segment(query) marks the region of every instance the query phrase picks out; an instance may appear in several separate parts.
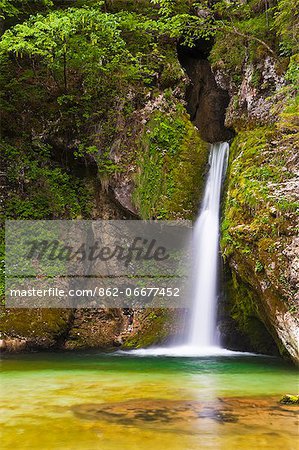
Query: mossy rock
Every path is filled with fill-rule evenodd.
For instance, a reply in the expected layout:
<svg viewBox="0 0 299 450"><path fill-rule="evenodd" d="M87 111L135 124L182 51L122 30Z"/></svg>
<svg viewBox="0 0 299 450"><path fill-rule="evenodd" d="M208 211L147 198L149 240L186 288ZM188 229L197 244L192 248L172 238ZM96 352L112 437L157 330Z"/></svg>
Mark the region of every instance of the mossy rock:
<svg viewBox="0 0 299 450"><path fill-rule="evenodd" d="M66 350L74 350L90 348L105 349L111 349L117 345L116 339L123 330L124 324L122 309L110 309L77 309L74 313L72 324L63 346Z"/></svg>
<svg viewBox="0 0 299 450"><path fill-rule="evenodd" d="M63 339L68 330L70 321L72 314L72 310L52 309L9 309L1 308L1 322L0 329L1 337L4 341L7 339L18 339L26 343L26 349L37 348L45 348L58 347Z"/></svg>
<svg viewBox="0 0 299 450"><path fill-rule="evenodd" d="M192 124L189 117L181 106L177 106L167 113L156 111L145 126L140 141L137 159L138 170L135 179L136 188L133 194L133 200L142 217L148 219L153 217L166 220L181 219L193 219L198 208L204 185L208 156L209 145L202 141L197 130Z"/></svg>
<svg viewBox="0 0 299 450"><path fill-rule="evenodd" d="M163 309L155 309L149 310L135 312L134 316L135 328L131 334L127 336L122 346L123 349L145 348L153 345L167 343L172 337L176 337L182 333L183 329L182 313L180 310L174 311Z"/></svg>
<svg viewBox="0 0 299 450"><path fill-rule="evenodd" d="M285 404L292 405L290 404L298 405L299 403L299 395L293 395L287 394L283 396L279 402L279 403L284 404Z"/></svg>
<svg viewBox="0 0 299 450"><path fill-rule="evenodd" d="M298 221L298 205L296 187L296 163L293 156L298 136L294 111L295 106L288 106L275 124L242 131L238 133L231 146L230 156L223 213L221 245L223 254L230 267L233 277L228 286L230 301L228 308L239 329L246 335L251 342L255 351L262 352L268 348L272 354L273 340L282 356L291 355L295 362L299 359L296 332L298 328L298 321L296 317L296 287L299 281L296 275L296 268L292 261L296 259L296 244Z"/></svg>

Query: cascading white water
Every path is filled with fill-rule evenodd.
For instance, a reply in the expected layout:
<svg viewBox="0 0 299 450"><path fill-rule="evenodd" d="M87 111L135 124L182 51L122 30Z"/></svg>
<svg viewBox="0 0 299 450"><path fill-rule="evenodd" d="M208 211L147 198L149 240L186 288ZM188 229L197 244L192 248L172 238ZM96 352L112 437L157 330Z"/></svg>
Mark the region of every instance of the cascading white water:
<svg viewBox="0 0 299 450"><path fill-rule="evenodd" d="M193 283L192 290L193 302L190 333L187 345L194 348L204 348L217 345L216 328L217 290L217 275L219 240L219 220L220 210L221 190L226 171L229 149L229 144L225 142L211 145L210 161L210 167L202 205L199 216L195 224L193 243L194 262L193 273Z"/></svg>
<svg viewBox="0 0 299 450"><path fill-rule="evenodd" d="M221 348L217 342L216 325L217 297L217 274L219 250L219 232L220 210L221 190L226 171L229 152L229 143L223 142L211 145L210 160L210 167L201 209L195 225L192 242L194 258L192 278L192 293L193 300L190 333L186 342L182 345L174 347L164 347L134 350L130 352L142 356L166 356L197 357L215 355L235 355L239 353Z"/></svg>

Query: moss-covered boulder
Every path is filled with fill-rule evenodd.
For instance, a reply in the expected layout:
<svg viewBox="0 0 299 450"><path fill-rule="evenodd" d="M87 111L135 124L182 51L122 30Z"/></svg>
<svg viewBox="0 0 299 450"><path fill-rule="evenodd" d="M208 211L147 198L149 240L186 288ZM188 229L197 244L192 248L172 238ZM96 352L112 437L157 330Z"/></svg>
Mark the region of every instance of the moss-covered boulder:
<svg viewBox="0 0 299 450"><path fill-rule="evenodd" d="M286 394L281 398L279 403L283 404L292 405L298 405L299 403L299 395L294 395Z"/></svg>

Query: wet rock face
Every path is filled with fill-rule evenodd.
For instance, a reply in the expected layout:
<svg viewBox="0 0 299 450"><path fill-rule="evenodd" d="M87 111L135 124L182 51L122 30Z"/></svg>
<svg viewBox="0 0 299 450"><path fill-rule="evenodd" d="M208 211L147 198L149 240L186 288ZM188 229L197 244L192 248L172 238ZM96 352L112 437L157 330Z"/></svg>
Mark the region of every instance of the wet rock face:
<svg viewBox="0 0 299 450"><path fill-rule="evenodd" d="M67 332L70 326L72 319L72 310L68 309L24 309L22 308L8 309L1 308L0 345L0 350L6 352L18 352L26 350L56 348L58 344Z"/></svg>
<svg viewBox="0 0 299 450"><path fill-rule="evenodd" d="M227 127L232 127L236 129L241 129L247 125L255 126L258 124L268 125L275 122L279 108L274 107L280 102L283 107L284 101L284 94L280 92L281 88L286 85L286 81L283 75L278 73L276 67L276 62L272 57L268 56L254 64L248 62L244 63L241 83L238 86L233 80L233 76L220 67L213 67L213 71L217 85L221 89L225 90L229 93L230 99L226 112L225 123Z"/></svg>
<svg viewBox="0 0 299 450"><path fill-rule="evenodd" d="M299 360L298 345L299 328L298 317L299 284L298 241L298 220L297 207L299 199L298 176L298 111L288 112L283 109L290 104L295 93L291 85L286 95L287 78L285 74L285 68L271 57L266 55L255 60L245 59L240 70L229 68L221 61L213 65L213 71L218 86L228 92L231 100L226 111L225 125L234 128L237 133L231 145L223 214L222 251L231 273L232 287L228 286L229 281L225 282L228 301L226 305L230 318L245 337L246 343L250 342L251 350L274 354L272 347L274 342L282 356L291 357L297 364ZM271 339L265 338L270 333Z"/></svg>
<svg viewBox="0 0 299 450"><path fill-rule="evenodd" d="M122 310L118 309L78 309L74 311L73 321L65 340L62 345L63 349L71 350L89 348L112 348L118 346L116 341L117 337L126 326L126 320Z"/></svg>
<svg viewBox="0 0 299 450"><path fill-rule="evenodd" d="M187 105L187 110L190 115L192 121L199 131L204 140L211 143L230 140L233 136L233 131L225 127L225 114L230 100L228 92L217 85L215 78L209 63L206 59L198 59L191 55L182 53L180 57L181 63L185 69L191 81L186 93Z"/></svg>
<svg viewBox="0 0 299 450"><path fill-rule="evenodd" d="M112 183L111 188L114 195L115 200L120 206L122 208L128 213L132 215L132 218L137 218L139 213L137 209L134 205L132 199L133 192L135 188L134 184L131 179L124 178L117 183Z"/></svg>
<svg viewBox="0 0 299 450"><path fill-rule="evenodd" d="M9 338L5 339L0 339L0 351L3 352L20 352L26 349L27 345L27 341L25 339L13 338Z"/></svg>
<svg viewBox="0 0 299 450"><path fill-rule="evenodd" d="M84 308L80 309L10 309L2 310L2 320L0 328L0 352L16 352L51 349L69 350L88 349L108 349L112 350L122 346L127 349L144 347L158 343L167 343L171 340L182 335L184 328L184 323L182 319L184 312L180 310L172 311L153 309L140 310L113 308Z"/></svg>

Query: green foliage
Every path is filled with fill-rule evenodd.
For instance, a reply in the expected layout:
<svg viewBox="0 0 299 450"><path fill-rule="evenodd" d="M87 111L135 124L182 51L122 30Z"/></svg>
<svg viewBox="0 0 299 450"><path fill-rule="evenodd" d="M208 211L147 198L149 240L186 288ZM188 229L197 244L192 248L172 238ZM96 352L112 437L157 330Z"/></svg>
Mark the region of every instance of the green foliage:
<svg viewBox="0 0 299 450"><path fill-rule="evenodd" d="M40 60L49 68L55 73L63 78L65 90L68 86L67 71L77 69L85 73L87 84L93 76L98 77L100 73L114 70L121 67L126 74L132 76L134 72L135 62L127 49L124 41L121 37L117 21L108 14L102 13L97 9L77 8L69 8L68 10L51 12L45 16L38 14L22 24L18 24L4 33L0 46L1 54L11 53L21 58L27 55L33 59Z"/></svg>
<svg viewBox="0 0 299 450"><path fill-rule="evenodd" d="M37 6L40 8L44 6L47 7L53 6L53 2L50 0L0 0L0 18L11 17L17 16L24 13L25 9L29 10L33 7Z"/></svg>
<svg viewBox="0 0 299 450"><path fill-rule="evenodd" d="M287 72L286 73L286 79L295 86L298 86L299 84L299 53L297 53L290 58L290 60Z"/></svg>
<svg viewBox="0 0 299 450"><path fill-rule="evenodd" d="M64 152L70 135L72 142L70 151L77 158L92 158L97 161L100 177L107 177L124 169L112 161L109 156L111 147L117 134L123 132L118 126L119 121L127 120L144 99L148 91L154 90L157 83L173 86L181 81L182 73L171 44L164 41L164 24L132 12L123 11L113 14L102 11L102 2L94 2L93 6L74 8L57 9L46 14L37 14L7 30L2 37L0 47L3 70L0 79L3 88L2 101L4 116L4 132L8 137L6 143L15 150L16 162L20 162L21 170L25 167L25 181L20 179L17 165L10 167L10 182L22 187L25 193L14 192L9 199L7 210L10 216L25 218L56 217L79 217L82 212L71 184L72 177L59 167L52 167L50 154L46 154L42 143L44 136L33 143L31 133L43 136L44 130L50 134L50 139L59 141L59 151ZM33 188L34 182L40 187L36 193ZM73 184L79 190L78 181ZM80 186L82 199L84 190Z"/></svg>
<svg viewBox="0 0 299 450"><path fill-rule="evenodd" d="M235 2L228 4L225 2L216 2L215 9L221 17L220 23L216 25L217 31L214 45L212 49L210 57L211 63L225 69L231 74L232 78L236 85L240 84L244 61L257 62L267 55L271 55L275 58L278 51L277 43L276 30L274 23L275 8L266 8L262 8L260 2L250 1L252 2Z"/></svg>
<svg viewBox="0 0 299 450"><path fill-rule="evenodd" d="M98 148L95 146L89 146L82 143L78 145L78 150L76 150L74 151L74 155L76 158L80 158L84 157L88 155L97 155L98 153Z"/></svg>
<svg viewBox="0 0 299 450"><path fill-rule="evenodd" d="M152 3L159 6L159 14L164 17L170 17L179 14L187 13L190 12L190 6L192 2L191 2L187 0L151 0Z"/></svg>
<svg viewBox="0 0 299 450"><path fill-rule="evenodd" d="M98 170L99 175L103 177L108 177L113 174L119 173L123 171L123 168L119 165L113 162L110 158L109 152L107 151L101 155L97 155L96 159Z"/></svg>
<svg viewBox="0 0 299 450"><path fill-rule="evenodd" d="M152 2L160 7L159 12L169 29L170 35L181 39L181 42L192 47L199 38L210 39L217 35L216 46L224 41L233 51L234 43L238 47L243 46L247 47L252 58L257 56L256 52L261 46L265 52L274 54L275 46L276 23L274 23L274 19L275 15L279 14L274 6L270 8L267 3L264 8L260 8L260 3L254 0L247 2L240 1L228 2L225 0L220 0L216 2L198 1L181 2L174 0L152 0Z"/></svg>
<svg viewBox="0 0 299 450"><path fill-rule="evenodd" d="M4 19L5 15L10 16L14 16L18 14L19 12L18 8L15 6L14 2L13 2L9 0L1 0L0 3L0 14L2 19L3 17Z"/></svg>
<svg viewBox="0 0 299 450"><path fill-rule="evenodd" d="M258 273L263 271L264 270L264 266L263 265L260 261L256 261L255 268L255 272Z"/></svg>
<svg viewBox="0 0 299 450"><path fill-rule="evenodd" d="M280 45L280 54L283 55L289 56L299 51L299 0L294 0L291 2L287 0L278 0L277 7L275 10L275 18L274 25L281 40Z"/></svg>
<svg viewBox="0 0 299 450"><path fill-rule="evenodd" d="M194 16L189 14L181 14L175 16L171 18L166 22L169 32L170 36L174 38L181 39L182 44L190 47L194 46L197 40L201 38L209 40L215 35L217 28L215 25L215 22L211 14L203 18Z"/></svg>
<svg viewBox="0 0 299 450"><path fill-rule="evenodd" d="M195 9L199 3L195 2L171 0L152 0L152 4L159 5L159 13L161 17L160 22L164 24L164 28L172 38L180 39L183 44L192 47L198 38L205 38L209 39L215 34L217 27L213 15L213 6L209 7L204 2L204 14L200 16L194 14Z"/></svg>
<svg viewBox="0 0 299 450"><path fill-rule="evenodd" d="M90 205L90 193L83 188L82 181L68 174L51 162L50 155L50 148L47 146L28 146L19 148L13 147L3 141L1 145L7 164L7 179L10 186L10 192L6 201L6 210L5 214L7 219L34 219L77 218L83 214L88 215L88 201Z"/></svg>

